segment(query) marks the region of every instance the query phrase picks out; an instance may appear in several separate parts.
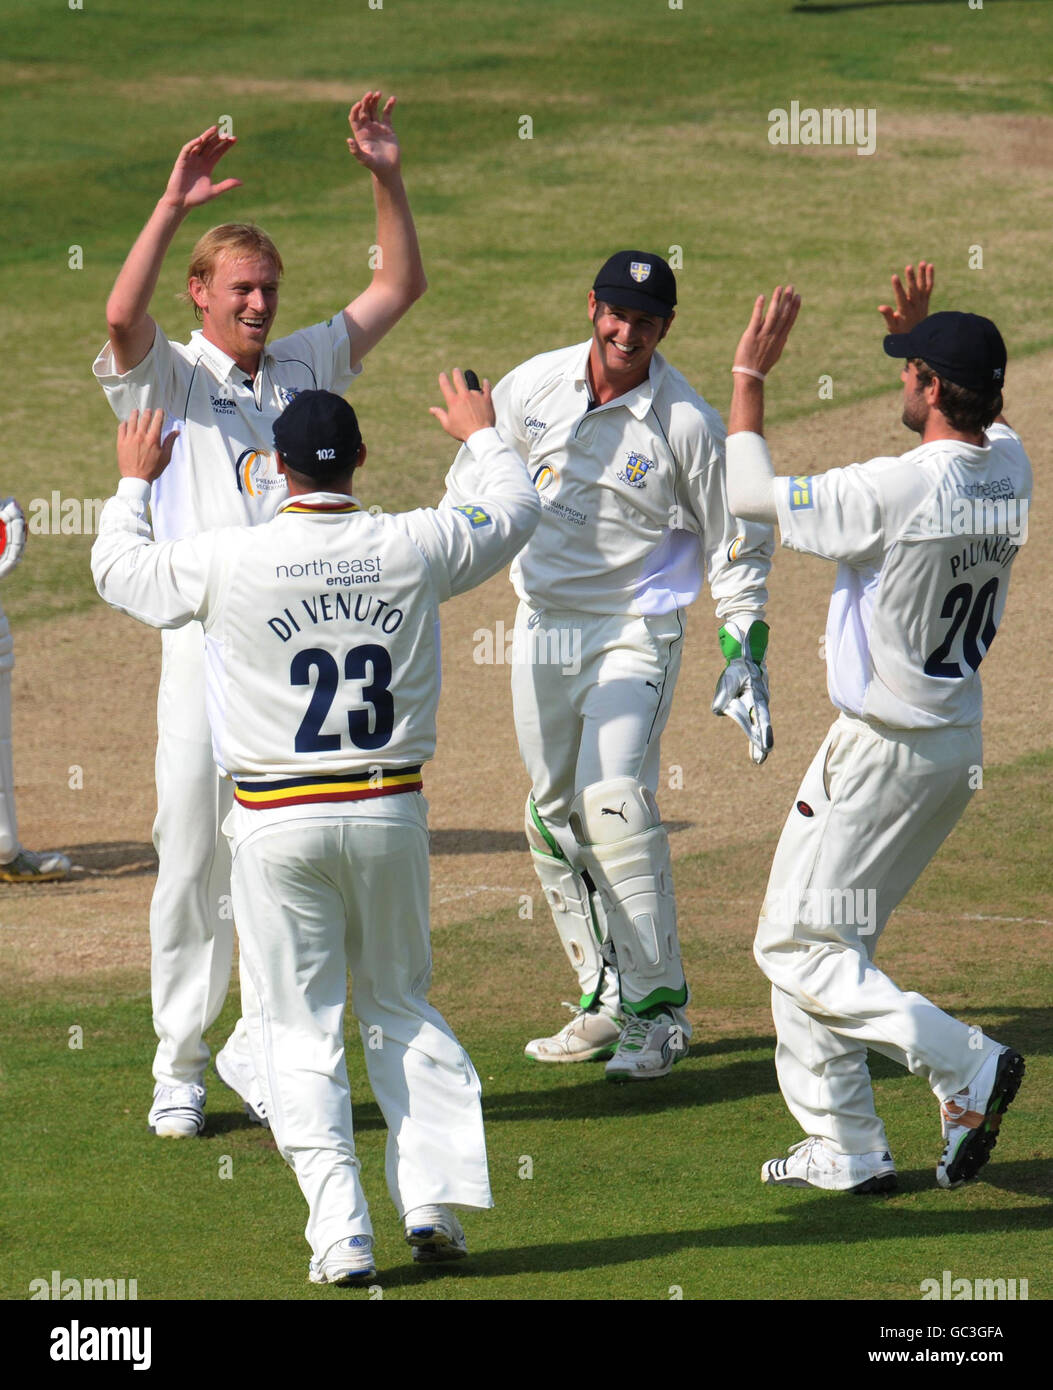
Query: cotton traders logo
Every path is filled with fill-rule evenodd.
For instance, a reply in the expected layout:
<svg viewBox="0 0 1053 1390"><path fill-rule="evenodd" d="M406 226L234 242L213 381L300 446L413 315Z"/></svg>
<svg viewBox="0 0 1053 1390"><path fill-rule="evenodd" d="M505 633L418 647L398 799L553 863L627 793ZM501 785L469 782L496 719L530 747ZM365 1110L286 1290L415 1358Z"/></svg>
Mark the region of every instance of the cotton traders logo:
<svg viewBox="0 0 1053 1390"><path fill-rule="evenodd" d="M275 472L274 461L269 453L253 449L242 451L235 464L236 481L239 493L254 497L285 488L285 479Z"/></svg>
<svg viewBox="0 0 1053 1390"><path fill-rule="evenodd" d="M620 480L636 488L643 488L646 484L645 480L647 472L656 466L654 462L632 450L629 455L624 469L616 475Z"/></svg>
<svg viewBox="0 0 1053 1390"><path fill-rule="evenodd" d="M289 388L277 386L276 391L279 401L284 410L301 392L301 388Z"/></svg>
<svg viewBox="0 0 1053 1390"><path fill-rule="evenodd" d="M635 282L642 283L647 280L651 272L652 267L649 263L637 262L633 261L630 265L630 273Z"/></svg>

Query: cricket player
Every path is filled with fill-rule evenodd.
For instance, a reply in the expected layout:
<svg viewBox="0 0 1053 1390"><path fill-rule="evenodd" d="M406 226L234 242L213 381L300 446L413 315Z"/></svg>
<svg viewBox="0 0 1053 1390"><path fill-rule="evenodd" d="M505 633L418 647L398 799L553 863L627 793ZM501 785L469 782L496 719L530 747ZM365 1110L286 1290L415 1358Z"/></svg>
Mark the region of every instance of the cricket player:
<svg viewBox="0 0 1053 1390"><path fill-rule="evenodd" d="M14 663L13 640L5 613L0 605L0 883L35 883L62 879L68 876L71 866L68 856L57 852L35 852L24 849L19 840L14 794L11 682ZM26 532L24 513L14 497L0 499L0 579L10 573L20 561L24 551Z"/></svg>
<svg viewBox="0 0 1053 1390"><path fill-rule="evenodd" d="M447 1024L427 1002L430 973L427 806L421 793L421 766L433 756L439 685L438 611L440 602L477 585L510 560L536 526L540 505L520 459L502 444L488 390L470 392L457 372L440 380L447 407L432 412L477 460L480 491L461 507L373 516L352 496L352 476L366 458L355 415L347 402L329 392L302 392L274 424L274 449L290 495L273 520L255 528L227 528L172 542L153 544L143 520L150 485L166 465L160 414L133 416L121 428L118 456L122 482L104 511L92 558L98 590L110 604L152 625L173 629L198 620L206 633L209 716L216 762L234 784L234 806L225 823L233 854L232 886L242 952L261 1007L250 1035L257 1064L266 1073L272 1130L308 1201L312 1281L345 1284L375 1277L371 1224L355 1155L342 1029L349 967L370 1082L388 1127L387 1180L417 1259L455 1258L466 1253L464 1233L448 1204L491 1207L478 1076Z"/></svg>
<svg viewBox="0 0 1053 1390"><path fill-rule="evenodd" d="M947 1015L918 993L902 991L872 963L886 921L953 828L970 800L982 762L980 668L1002 619L1012 565L1024 540L1033 477L1022 443L1000 415L1007 351L994 323L971 313L926 313L933 272L924 264L883 311L892 331L884 340L885 353L903 361L903 422L922 442L911 451L805 477L775 476L763 433L764 378L778 360L801 304L792 287L775 289L766 313L761 295L737 350L727 452L729 503L756 522L779 522L783 545L839 564L826 627L828 686L839 715L805 775L776 850L755 941L755 958L772 985L778 1078L788 1107L807 1137L786 1155L763 1164L765 1183L875 1193L895 1188L896 1173L883 1124L877 1115L865 1056L870 1047L925 1078L940 1103L943 1145L936 1180L950 1189L973 1177L990 1156L1004 1111L1015 1095L1025 1068L1020 1054Z"/></svg>
<svg viewBox="0 0 1053 1390"><path fill-rule="evenodd" d="M426 288L420 253L400 168L400 147L392 125L393 96L380 110L380 92L368 92L350 109L350 153L371 173L377 217L375 270L370 284L333 318L269 343L278 305L282 260L269 236L249 224L224 224L204 234L191 254L186 293L203 325L186 345L170 342L148 312L164 257L186 214L239 186L239 180L211 181L218 162L237 142L212 127L182 148L164 194L128 256L106 304L109 338L93 369L119 420L135 409L162 408L180 431L171 464L152 493L151 512L158 540L186 538L210 527L259 524L273 517L287 493L273 450L272 425L286 405L305 388L345 392L368 353ZM229 983L233 946L229 891L229 851L219 828L230 805L230 785L219 781L212 761L205 710L204 636L199 623L164 632L156 765L158 809L153 831L160 865L150 915L154 1025L159 1041L154 1063L155 1092L147 1121L156 1134L171 1137L196 1136L204 1126L206 1047L203 1036L219 1014ZM219 1076L243 1097L249 1117L266 1124L266 1097L251 1065L242 1021L215 1060ZM252 1008L251 986L243 982L243 1011Z"/></svg>
<svg viewBox="0 0 1053 1390"><path fill-rule="evenodd" d="M727 667L713 706L746 729L754 762L762 762L773 744L763 663L768 631L764 618L773 536L770 526L742 522L729 511L724 488L724 430L719 416L656 351L675 318L676 279L665 259L626 249L604 262L587 297L591 339L532 359L507 374L494 391L499 429L526 462L541 499L542 521L512 567L512 581L520 601L514 634L512 688L518 745L532 783L525 820L532 860L581 993L574 1017L559 1033L528 1042L525 1053L539 1062L570 1063L604 1057L609 1080L645 1081L666 1075L686 1051L688 990L681 963L668 838L657 805L660 736L667 721L681 658L684 608L697 597L705 574L716 603ZM446 479L451 500L460 501L474 486L473 459L463 450Z"/></svg>

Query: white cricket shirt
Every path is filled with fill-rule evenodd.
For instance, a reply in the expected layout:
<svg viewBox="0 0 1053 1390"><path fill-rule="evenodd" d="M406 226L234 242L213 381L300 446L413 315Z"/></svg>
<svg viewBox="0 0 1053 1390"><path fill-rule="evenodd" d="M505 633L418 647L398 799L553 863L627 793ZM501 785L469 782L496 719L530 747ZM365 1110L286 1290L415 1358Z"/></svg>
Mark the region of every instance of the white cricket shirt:
<svg viewBox="0 0 1053 1390"><path fill-rule="evenodd" d="M171 463L152 490L151 514L157 540L181 539L218 526L254 525L271 518L287 495L285 479L277 473L272 431L274 422L297 393L306 389L325 389L343 395L352 381L349 340L342 312L331 319L274 341L264 348L260 367L252 381L226 354L195 330L188 345L170 342L158 326L149 354L129 372L117 373L111 346L107 343L93 364L93 372L117 417L123 420L134 410L163 408L180 432Z"/></svg>
<svg viewBox="0 0 1053 1390"><path fill-rule="evenodd" d="M735 519L728 511L724 481L724 427L718 413L656 352L646 381L618 399L592 409L587 372L591 341L534 357L505 376L493 391L500 432L527 464L541 500L541 522L511 568L511 578L519 598L543 610L657 616L687 605L698 596L704 568L721 622L735 619L745 626L764 615L767 576L774 547L772 527ZM457 501L475 486L471 460L461 451L446 478L449 499Z"/></svg>
<svg viewBox="0 0 1053 1390"><path fill-rule="evenodd" d="M982 720L982 692L978 667L993 641L1004 610L1011 566L1024 539L1032 485L1031 466L1018 436L1006 426L992 424L981 447L950 440L927 443L899 457L881 457L814 476L774 478L775 497L783 545L839 562L826 628L828 692L837 708L900 729L974 725Z"/></svg>
<svg viewBox="0 0 1053 1390"><path fill-rule="evenodd" d="M258 526L226 528L167 543L151 543L144 516L149 484L125 478L104 509L92 554L93 577L103 599L151 626L177 629L197 618L204 625L208 713L215 759L237 782L359 774L366 780L380 769L418 768L434 754L439 681L438 603L483 581L507 563L535 526L540 507L521 461L490 428L476 432L468 442L485 483L474 500L461 506L373 516L349 497L321 492L288 500L273 519ZM264 808L277 804L265 788L249 793ZM313 799L329 800L333 789L324 787ZM292 801L312 799L293 787Z"/></svg>

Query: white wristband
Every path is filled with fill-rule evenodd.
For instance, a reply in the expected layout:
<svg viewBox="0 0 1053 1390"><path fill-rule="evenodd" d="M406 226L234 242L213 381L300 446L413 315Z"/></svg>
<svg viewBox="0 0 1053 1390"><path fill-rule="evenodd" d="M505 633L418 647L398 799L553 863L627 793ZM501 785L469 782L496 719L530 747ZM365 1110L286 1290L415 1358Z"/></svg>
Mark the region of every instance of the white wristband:
<svg viewBox="0 0 1053 1390"><path fill-rule="evenodd" d="M745 366L733 365L731 370L734 375L736 373L750 376L763 382L766 378L766 374L752 368Z"/></svg>

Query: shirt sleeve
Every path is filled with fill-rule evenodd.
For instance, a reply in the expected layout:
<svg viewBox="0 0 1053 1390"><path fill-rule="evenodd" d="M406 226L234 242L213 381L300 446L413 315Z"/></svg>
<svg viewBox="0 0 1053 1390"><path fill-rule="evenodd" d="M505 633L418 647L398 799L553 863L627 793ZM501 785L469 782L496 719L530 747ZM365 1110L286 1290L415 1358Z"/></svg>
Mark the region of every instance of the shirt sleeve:
<svg viewBox="0 0 1053 1390"><path fill-rule="evenodd" d="M110 606L150 626L160 628L177 628L194 619L208 619L210 582L224 548L215 540L225 532L206 532L192 538L155 544L145 519L145 508L150 486L138 480L122 479L117 491L103 509L91 556L92 574L99 594Z"/></svg>
<svg viewBox="0 0 1053 1390"><path fill-rule="evenodd" d="M193 371L192 363L180 354L157 324L153 344L142 361L125 373L118 372L111 343L107 342L93 363L93 372L118 420L124 420L134 410L163 408L170 417L182 419L185 411L186 397Z"/></svg>
<svg viewBox="0 0 1053 1390"><path fill-rule="evenodd" d="M521 458L505 445L496 428L476 431L465 444L478 478L478 490L461 502L445 497L439 507L400 514L393 519L410 537L429 561L440 601L477 586L510 562L532 534L540 517L540 502Z"/></svg>
<svg viewBox="0 0 1053 1390"><path fill-rule="evenodd" d="M783 546L794 550L856 565L879 564L885 549L885 522L879 493L864 464L855 464L812 476L778 476L775 480L775 498Z"/></svg>
<svg viewBox="0 0 1053 1390"><path fill-rule="evenodd" d="M297 361L306 365L314 378L315 389L326 390L343 395L362 370L362 363L352 370L350 363L350 343L343 313L338 313L328 320L291 334L276 341L268 346L268 352L277 361Z"/></svg>
<svg viewBox="0 0 1053 1390"><path fill-rule="evenodd" d="M729 509L726 492L725 452L726 434L718 413L708 408L683 445L686 451L684 474L690 510L700 536L707 579L720 624L735 620L744 630L753 621L764 618L768 596L766 584L774 550L774 532L771 526L738 518Z"/></svg>
<svg viewBox="0 0 1053 1390"><path fill-rule="evenodd" d="M524 406L520 384L517 380L517 371L513 370L497 383L492 396L496 418L496 426L505 445L515 451L525 464L529 460L530 440L524 425ZM453 506L467 501L483 489L485 464L465 445L461 446L445 479L445 494L439 506Z"/></svg>

